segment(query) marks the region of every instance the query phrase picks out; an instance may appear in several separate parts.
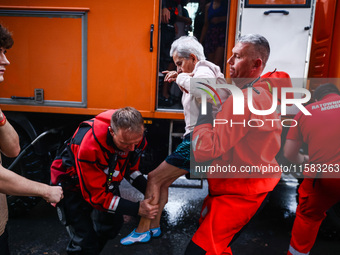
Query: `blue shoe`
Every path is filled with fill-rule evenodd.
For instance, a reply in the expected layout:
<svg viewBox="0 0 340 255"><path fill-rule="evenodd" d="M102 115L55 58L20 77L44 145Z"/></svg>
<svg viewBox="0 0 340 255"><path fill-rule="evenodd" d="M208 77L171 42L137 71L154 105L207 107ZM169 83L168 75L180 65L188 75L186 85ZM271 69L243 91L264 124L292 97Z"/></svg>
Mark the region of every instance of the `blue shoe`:
<svg viewBox="0 0 340 255"><path fill-rule="evenodd" d="M156 228L154 228L150 229L150 231L152 235L153 238L157 238L161 236L162 233L160 227Z"/></svg>
<svg viewBox="0 0 340 255"><path fill-rule="evenodd" d="M150 241L151 239L151 232L149 231L141 233L138 233L134 231L137 229L134 229L129 235L119 241L123 245L131 245L137 243L146 243Z"/></svg>

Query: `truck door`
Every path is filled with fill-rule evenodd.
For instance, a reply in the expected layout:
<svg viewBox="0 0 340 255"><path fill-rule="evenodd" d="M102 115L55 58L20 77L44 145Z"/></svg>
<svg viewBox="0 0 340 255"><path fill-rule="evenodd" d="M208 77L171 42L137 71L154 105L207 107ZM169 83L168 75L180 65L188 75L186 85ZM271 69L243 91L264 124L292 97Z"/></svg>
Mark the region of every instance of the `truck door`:
<svg viewBox="0 0 340 255"><path fill-rule="evenodd" d="M314 9L315 4L313 0L279 0L275 1L259 0L245 0L244 4L240 4L238 35L242 35L250 33L260 34L266 37L270 43L271 49L270 57L264 72L272 71L276 68L279 70L287 72L292 78L303 78L307 77L309 61L309 57L313 27Z"/></svg>

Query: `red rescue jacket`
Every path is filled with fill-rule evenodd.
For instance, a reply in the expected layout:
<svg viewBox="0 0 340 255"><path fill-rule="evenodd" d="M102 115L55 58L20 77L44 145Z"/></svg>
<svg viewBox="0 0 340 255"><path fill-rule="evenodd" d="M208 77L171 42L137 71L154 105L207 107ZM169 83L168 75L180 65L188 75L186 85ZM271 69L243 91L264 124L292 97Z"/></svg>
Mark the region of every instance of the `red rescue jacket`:
<svg viewBox="0 0 340 255"><path fill-rule="evenodd" d="M281 176L281 172L275 157L280 148L281 140L281 132L282 128L277 113L275 112L267 116L260 116L252 114L247 106L247 89L243 89L244 99L245 103L244 107L245 111L244 115L233 115L233 96L230 97L223 103L222 110L217 114L216 119L225 120L224 124L216 124L215 127L207 119L209 114L199 119L198 123L193 132L193 150L196 162L204 162L209 160L213 160L211 166L215 167L216 171L207 175L209 184L209 191L211 195L221 195L232 194L245 195L258 194L271 191L277 184ZM259 94L253 92L253 100L254 108L260 110L265 109L269 109L272 103L272 98L268 91L259 87L258 90ZM224 169L225 171L217 172L217 169Z"/></svg>
<svg viewBox="0 0 340 255"><path fill-rule="evenodd" d="M140 141L133 152L124 152L119 150L114 144L111 136L108 130L110 123L111 117L115 110L109 110L98 115L92 119L81 123L63 152L60 156L56 158L51 167L51 179L53 184L63 183L67 182L74 184L76 179L78 183L71 188L76 189L80 189L84 199L96 209L111 212L116 210L120 200L118 186L125 176L128 180L130 176L141 174L138 170L140 159L140 155L147 145L145 137Z"/></svg>

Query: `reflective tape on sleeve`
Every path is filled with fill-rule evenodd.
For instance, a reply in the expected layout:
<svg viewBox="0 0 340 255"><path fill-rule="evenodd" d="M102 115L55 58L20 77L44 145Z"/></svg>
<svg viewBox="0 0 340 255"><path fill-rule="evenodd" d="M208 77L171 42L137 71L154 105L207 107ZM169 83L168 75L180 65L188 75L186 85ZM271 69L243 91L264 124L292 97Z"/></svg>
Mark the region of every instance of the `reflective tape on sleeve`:
<svg viewBox="0 0 340 255"><path fill-rule="evenodd" d="M114 196L111 201L109 208L108 209L110 213L110 211L115 212L117 208L119 203L120 197L116 196Z"/></svg>
<svg viewBox="0 0 340 255"><path fill-rule="evenodd" d="M140 171L136 170L138 171L135 171L130 174L130 178L134 180L139 176L142 175Z"/></svg>
<svg viewBox="0 0 340 255"><path fill-rule="evenodd" d="M289 250L289 252L293 255L309 255L310 252L304 253L302 253L296 250L290 245Z"/></svg>

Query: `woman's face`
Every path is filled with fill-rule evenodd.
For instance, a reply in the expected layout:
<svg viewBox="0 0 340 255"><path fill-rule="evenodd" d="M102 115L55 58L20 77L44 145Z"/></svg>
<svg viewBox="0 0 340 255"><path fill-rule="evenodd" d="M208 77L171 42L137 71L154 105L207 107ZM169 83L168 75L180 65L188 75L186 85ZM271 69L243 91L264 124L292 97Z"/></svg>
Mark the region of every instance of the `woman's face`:
<svg viewBox="0 0 340 255"><path fill-rule="evenodd" d="M179 57L176 51L173 55L173 59L175 64L177 67L177 73L179 74L183 72L184 73L192 73L194 69L197 62L198 62L197 58L194 54L190 54L189 58L187 58Z"/></svg>

